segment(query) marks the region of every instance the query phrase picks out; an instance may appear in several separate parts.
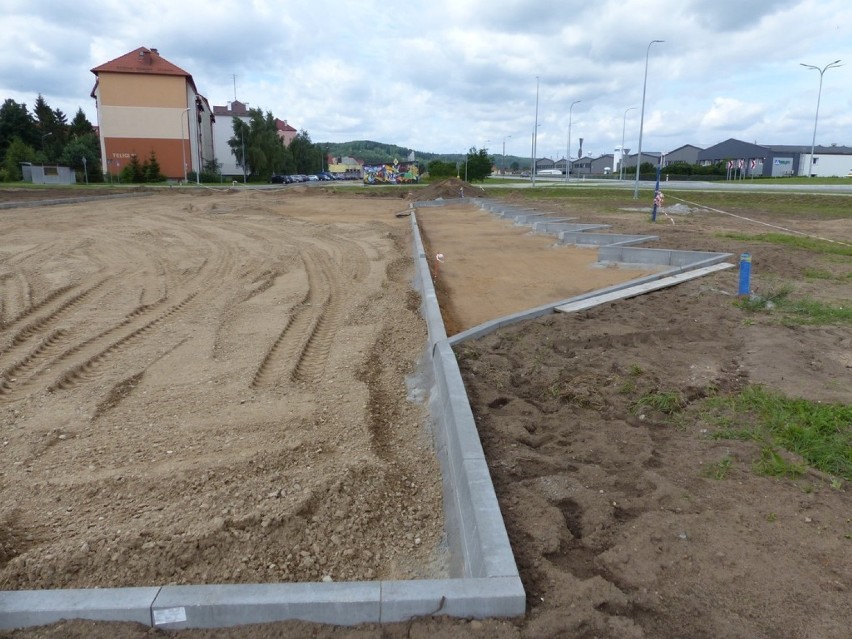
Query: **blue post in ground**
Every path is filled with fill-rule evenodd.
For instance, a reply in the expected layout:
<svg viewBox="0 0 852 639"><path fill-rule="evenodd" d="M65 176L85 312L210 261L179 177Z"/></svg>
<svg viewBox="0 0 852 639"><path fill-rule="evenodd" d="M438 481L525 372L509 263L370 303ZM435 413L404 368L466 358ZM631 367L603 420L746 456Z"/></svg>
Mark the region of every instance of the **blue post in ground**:
<svg viewBox="0 0 852 639"><path fill-rule="evenodd" d="M657 211L658 205L661 204L660 190L660 186L661 166L662 156L660 156L660 162L659 162L656 170L656 174L655 197L652 212L652 216L651 221L654 222L656 221ZM639 158L637 158L637 163L639 162Z"/></svg>
<svg viewBox="0 0 852 639"><path fill-rule="evenodd" d="M750 292L751 255L748 253L743 253L740 257L739 270L739 282L738 297L749 297Z"/></svg>

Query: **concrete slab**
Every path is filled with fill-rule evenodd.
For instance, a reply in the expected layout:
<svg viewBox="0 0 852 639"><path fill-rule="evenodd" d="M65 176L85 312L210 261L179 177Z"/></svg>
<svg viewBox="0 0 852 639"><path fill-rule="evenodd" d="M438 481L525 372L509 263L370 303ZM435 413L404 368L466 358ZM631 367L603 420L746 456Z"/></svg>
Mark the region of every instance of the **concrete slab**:
<svg viewBox="0 0 852 639"><path fill-rule="evenodd" d="M542 221L535 221L531 224L534 233L552 234L556 234L564 232L580 232L605 229L610 227L610 225L602 224L582 224L562 222Z"/></svg>
<svg viewBox="0 0 852 639"><path fill-rule="evenodd" d="M381 582L346 582L339 583L262 584L234 585L168 586L162 588L152 607L153 626L164 629L225 627L297 619L311 622L350 625L380 621Z"/></svg>
<svg viewBox="0 0 852 639"><path fill-rule="evenodd" d="M0 629L9 629L50 624L65 619L84 619L106 621L132 621L151 626L151 606L160 590L157 586L136 588L80 589L5 591L0 594Z"/></svg>
<svg viewBox="0 0 852 639"><path fill-rule="evenodd" d="M616 291L572 302L555 307L554 311L566 313L576 312L621 299L626 299L671 286L716 272L734 267L732 263L720 263L705 267L682 272L672 276L659 279L655 281L629 287Z"/></svg>
<svg viewBox="0 0 852 639"><path fill-rule="evenodd" d="M638 235L607 233L579 232L574 231L564 231L558 233L557 237L560 243L584 247L615 246L625 246L659 240L659 236L647 235Z"/></svg>
<svg viewBox="0 0 852 639"><path fill-rule="evenodd" d="M598 261L604 263L610 262L628 264L651 264L681 267L708 263L708 260L722 261L731 256L726 253L646 248L615 246L603 246L599 248Z"/></svg>
<svg viewBox="0 0 852 639"><path fill-rule="evenodd" d="M416 582L382 582L382 599L381 622L402 621L417 616L446 615L473 618L514 617L523 615L525 611L525 599L522 584L518 576L487 579L420 580Z"/></svg>

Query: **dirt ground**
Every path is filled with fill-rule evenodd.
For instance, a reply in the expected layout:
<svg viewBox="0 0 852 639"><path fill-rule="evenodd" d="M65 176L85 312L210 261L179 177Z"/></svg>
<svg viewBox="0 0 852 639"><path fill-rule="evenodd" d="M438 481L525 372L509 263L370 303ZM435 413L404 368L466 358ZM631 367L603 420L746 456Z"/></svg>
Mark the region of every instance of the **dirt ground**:
<svg viewBox="0 0 852 639"><path fill-rule="evenodd" d="M647 295L571 315L551 315L508 327L456 348L527 596L527 614L520 620L422 619L403 624L342 628L294 622L232 629L180 631L177 637L525 637L635 638L716 637L848 638L852 620L852 498L848 484L813 470L798 478L771 478L753 471L760 447L755 443L710 437L716 425L700 408L703 399L758 383L772 390L823 402L852 403L852 334L848 325L786 326L773 314L750 314L734 305L737 277L735 269ZM723 214L697 211L650 226L644 214L630 211L590 211L565 200L536 202L543 210L580 216L584 222L609 222L617 232L652 232L662 237L655 246L753 253L753 290L763 293L787 284L798 294L835 302L852 299L851 260L763 243L746 243L721 237L723 232L762 233L767 229ZM11 637L137 637L172 634L128 624L70 622L7 633ZM852 243L849 220L802 215L796 219L796 229ZM673 391L684 400L674 415L636 403L647 391ZM792 222L755 209L748 216L785 225ZM813 268L830 277L805 278ZM447 318L460 326L468 320L461 316ZM465 294L461 286L451 289L456 298ZM511 292L527 283L506 284Z"/></svg>
<svg viewBox="0 0 852 639"><path fill-rule="evenodd" d="M405 379L421 355L425 338L417 296L412 292L409 221L392 215L401 205L390 200L348 202L281 192L215 193L195 191L0 212L0 549L0 589L137 586L171 583L239 583L396 578L443 575L441 484L421 406L407 400Z"/></svg>

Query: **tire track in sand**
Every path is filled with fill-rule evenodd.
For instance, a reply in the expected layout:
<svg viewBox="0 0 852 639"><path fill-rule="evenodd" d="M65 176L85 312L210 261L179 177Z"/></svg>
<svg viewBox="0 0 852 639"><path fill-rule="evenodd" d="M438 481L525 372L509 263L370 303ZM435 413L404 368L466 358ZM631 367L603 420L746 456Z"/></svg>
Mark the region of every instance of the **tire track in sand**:
<svg viewBox="0 0 852 639"><path fill-rule="evenodd" d="M308 278L308 289L302 301L294 307L280 333L265 354L251 382L252 387L271 387L284 380L308 382L314 381L324 368L331 344L340 324L342 306L345 290L339 278L339 270L324 247L307 245L299 250Z"/></svg>

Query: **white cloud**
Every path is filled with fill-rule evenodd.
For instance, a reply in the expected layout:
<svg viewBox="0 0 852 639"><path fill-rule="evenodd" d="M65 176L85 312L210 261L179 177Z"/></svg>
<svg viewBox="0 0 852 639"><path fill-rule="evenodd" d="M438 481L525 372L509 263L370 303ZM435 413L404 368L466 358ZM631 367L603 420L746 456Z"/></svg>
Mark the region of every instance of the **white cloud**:
<svg viewBox="0 0 852 639"><path fill-rule="evenodd" d="M455 152L489 141L507 139L507 153L527 155L534 119L536 76L540 76L540 139L552 153L566 145L569 103L582 99L573 112L572 137L585 136L587 149L608 153L621 140L624 109L641 104L646 52L652 38L666 41L649 49L644 149L663 150L689 143L709 145L730 137L792 144L809 142L818 77L798 66L799 62L822 65L840 57L850 64L825 74L819 128L825 139L851 145L849 86L852 82L852 4L845 0L792 0L784 3L688 0L600 0L594 3L576 0L435 1L425 4L376 7L349 0L324 5L296 0L283 5L259 0L148 1L94 0L83 4L0 0L0 96L32 105L38 93L70 115L80 106L95 121L91 68L141 46L157 47L164 57L192 74L198 87L215 105L233 100L235 73L238 97L308 131L314 141L369 139L410 146L422 151ZM627 145L635 148L638 136L638 109L628 117Z"/></svg>

